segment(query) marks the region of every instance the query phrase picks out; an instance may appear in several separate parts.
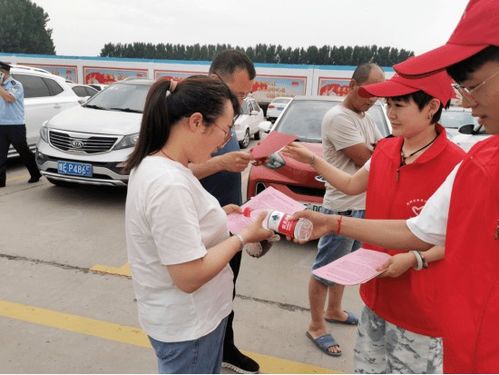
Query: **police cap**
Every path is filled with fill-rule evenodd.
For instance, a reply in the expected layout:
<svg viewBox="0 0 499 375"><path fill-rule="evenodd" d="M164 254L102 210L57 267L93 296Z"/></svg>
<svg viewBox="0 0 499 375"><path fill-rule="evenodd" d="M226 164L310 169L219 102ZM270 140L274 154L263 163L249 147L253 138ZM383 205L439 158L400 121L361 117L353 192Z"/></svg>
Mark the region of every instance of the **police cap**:
<svg viewBox="0 0 499 375"><path fill-rule="evenodd" d="M1 61L0 62L0 69L7 70L5 71L10 71L11 66L8 64Z"/></svg>

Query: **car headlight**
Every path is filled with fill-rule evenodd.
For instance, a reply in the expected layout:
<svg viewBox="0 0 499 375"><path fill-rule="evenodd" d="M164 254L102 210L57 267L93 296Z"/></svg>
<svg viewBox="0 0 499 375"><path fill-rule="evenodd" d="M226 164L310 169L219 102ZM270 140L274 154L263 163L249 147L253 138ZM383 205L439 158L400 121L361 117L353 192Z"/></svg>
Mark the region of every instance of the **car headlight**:
<svg viewBox="0 0 499 375"><path fill-rule="evenodd" d="M40 129L40 138L47 143L49 142L48 139L48 130L47 125L48 121L44 121Z"/></svg>
<svg viewBox="0 0 499 375"><path fill-rule="evenodd" d="M134 147L138 139L139 135L139 133L134 133L136 134L131 134L126 136L116 145L114 149L116 150Z"/></svg>
<svg viewBox="0 0 499 375"><path fill-rule="evenodd" d="M266 163L265 161L265 166L271 169L277 169L282 167L286 164L284 158L277 152L275 152L268 157Z"/></svg>

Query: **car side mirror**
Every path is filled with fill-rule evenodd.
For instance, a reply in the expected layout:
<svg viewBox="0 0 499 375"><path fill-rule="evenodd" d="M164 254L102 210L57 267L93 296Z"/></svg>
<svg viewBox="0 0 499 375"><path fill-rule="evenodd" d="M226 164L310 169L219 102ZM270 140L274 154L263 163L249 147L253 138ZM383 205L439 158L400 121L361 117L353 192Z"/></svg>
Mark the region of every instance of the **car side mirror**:
<svg viewBox="0 0 499 375"><path fill-rule="evenodd" d="M462 134L474 134L474 124L467 124L459 127L458 132Z"/></svg>
<svg viewBox="0 0 499 375"><path fill-rule="evenodd" d="M87 97L82 97L78 99L78 102L82 105L84 105L90 98L90 96L85 96Z"/></svg>
<svg viewBox="0 0 499 375"><path fill-rule="evenodd" d="M269 133L272 126L272 123L269 121L262 121L258 126L258 128L262 131L266 133Z"/></svg>

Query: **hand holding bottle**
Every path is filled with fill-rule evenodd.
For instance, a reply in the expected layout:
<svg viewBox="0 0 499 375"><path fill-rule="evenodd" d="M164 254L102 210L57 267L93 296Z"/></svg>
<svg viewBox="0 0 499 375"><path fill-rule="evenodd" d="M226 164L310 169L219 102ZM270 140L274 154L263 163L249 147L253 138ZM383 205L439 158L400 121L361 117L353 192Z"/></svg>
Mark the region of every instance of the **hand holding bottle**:
<svg viewBox="0 0 499 375"><path fill-rule="evenodd" d="M288 238L297 240L298 241L307 241L309 240L313 230L313 226L311 221L305 218L295 219L292 216L282 212L270 209L260 209L252 210L246 207L243 211L244 216L250 216L254 219L257 214L259 219L261 214L265 214L265 218L261 221L263 226L277 233L284 235Z"/></svg>
<svg viewBox="0 0 499 375"><path fill-rule="evenodd" d="M242 230L240 234L243 238L245 243L253 243L268 239L272 237L274 233L266 228L262 225L263 221L266 217L266 213L262 212L256 217L256 220Z"/></svg>
<svg viewBox="0 0 499 375"><path fill-rule="evenodd" d="M332 225L337 222L337 215L328 215L321 213L316 212L309 210L302 210L304 211L299 211L293 214L294 219L308 219L312 223L313 229L310 236L307 240L303 240L296 238L292 239L294 242L302 244L310 240L317 239L324 235L328 233L333 233L333 228L337 227Z"/></svg>

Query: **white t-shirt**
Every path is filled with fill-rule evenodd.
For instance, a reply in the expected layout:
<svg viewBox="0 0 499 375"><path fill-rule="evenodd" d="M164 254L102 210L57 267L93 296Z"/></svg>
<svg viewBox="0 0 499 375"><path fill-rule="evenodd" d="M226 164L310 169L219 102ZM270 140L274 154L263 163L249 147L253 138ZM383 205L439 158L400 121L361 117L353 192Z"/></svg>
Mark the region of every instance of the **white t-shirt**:
<svg viewBox="0 0 499 375"><path fill-rule="evenodd" d="M193 293L187 294L175 286L165 265L181 264L204 257L208 249L228 237L227 222L226 215L216 199L205 190L189 169L178 163L162 157L150 156L145 158L130 175L126 205L126 236L129 261L138 308L139 322L146 333L158 341L175 342L197 339L213 331L232 310L233 274L228 264L219 274Z"/></svg>
<svg viewBox="0 0 499 375"><path fill-rule="evenodd" d="M423 241L431 244L443 246L445 244L447 224L450 201L453 185L457 171L461 163L459 163L451 172L446 179L433 195L428 200L419 215L411 218L406 221L409 230L417 237Z"/></svg>
<svg viewBox="0 0 499 375"><path fill-rule="evenodd" d="M352 159L346 156L341 150L363 142L372 152L373 146L382 136L376 126L375 122L367 113L359 114L347 108L342 104L338 104L328 111L324 117L322 124L322 141L324 158L332 165L342 170L351 175L355 174L359 168L355 164ZM327 208L342 211L353 209L357 210L361 210L365 209L365 193L353 196L346 195L326 182L326 191L323 204Z"/></svg>
<svg viewBox="0 0 499 375"><path fill-rule="evenodd" d="M363 168L369 172L370 171L371 163L371 158L369 158L364 165Z"/></svg>

